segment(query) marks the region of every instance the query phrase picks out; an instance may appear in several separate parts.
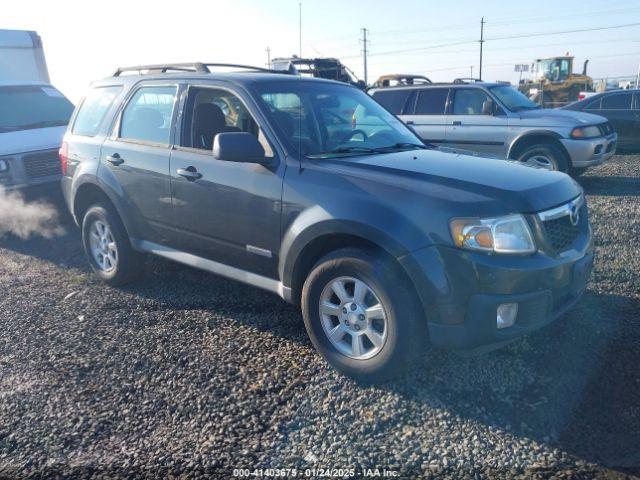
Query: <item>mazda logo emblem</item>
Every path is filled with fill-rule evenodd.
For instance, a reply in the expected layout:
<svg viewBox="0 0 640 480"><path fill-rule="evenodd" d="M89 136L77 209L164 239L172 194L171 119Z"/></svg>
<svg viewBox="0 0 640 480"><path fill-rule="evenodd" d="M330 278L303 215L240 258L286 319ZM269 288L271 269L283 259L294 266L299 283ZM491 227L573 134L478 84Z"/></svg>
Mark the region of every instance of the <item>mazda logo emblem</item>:
<svg viewBox="0 0 640 480"><path fill-rule="evenodd" d="M570 220L572 225L576 227L579 222L580 216L580 213L577 205L573 204L570 208Z"/></svg>

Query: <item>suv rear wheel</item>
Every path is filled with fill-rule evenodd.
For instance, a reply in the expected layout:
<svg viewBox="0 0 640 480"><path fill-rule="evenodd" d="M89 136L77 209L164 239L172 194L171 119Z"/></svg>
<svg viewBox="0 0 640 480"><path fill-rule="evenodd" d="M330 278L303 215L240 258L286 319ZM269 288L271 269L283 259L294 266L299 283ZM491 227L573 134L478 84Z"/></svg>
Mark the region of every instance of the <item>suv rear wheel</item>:
<svg viewBox="0 0 640 480"><path fill-rule="evenodd" d="M421 330L420 306L411 286L407 284L394 260L375 253L356 249L343 249L332 253L320 260L312 270L304 285L302 295L302 308L306 328L313 345L329 363L342 373L366 382L379 382L401 372L420 352L420 346L426 339Z"/></svg>
<svg viewBox="0 0 640 480"><path fill-rule="evenodd" d="M109 284L115 286L121 285L130 281L139 273L142 262L142 255L134 250L131 246L125 228L116 212L110 206L103 204L98 204L89 208L85 214L82 226L82 236L84 248L90 264L93 270L100 279Z"/></svg>
<svg viewBox="0 0 640 480"><path fill-rule="evenodd" d="M524 163L541 168L560 171L566 173L569 171L569 164L563 152L556 146L552 144L536 144L527 148L518 156L517 160Z"/></svg>

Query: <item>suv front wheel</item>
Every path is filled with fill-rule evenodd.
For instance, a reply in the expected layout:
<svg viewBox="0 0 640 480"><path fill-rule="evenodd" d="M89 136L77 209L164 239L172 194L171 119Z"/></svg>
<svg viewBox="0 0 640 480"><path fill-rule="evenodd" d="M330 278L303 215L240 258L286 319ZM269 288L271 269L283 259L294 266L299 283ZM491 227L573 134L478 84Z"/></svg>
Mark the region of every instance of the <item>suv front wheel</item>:
<svg viewBox="0 0 640 480"><path fill-rule="evenodd" d="M422 335L420 307L412 288L405 279L394 260L375 253L356 249L343 249L332 253L320 260L312 270L304 285L302 295L302 308L306 328L313 345L329 363L342 373L366 382L379 382L401 372L419 353L426 338Z"/></svg>
<svg viewBox="0 0 640 480"><path fill-rule="evenodd" d="M517 160L533 166L550 170L555 170L568 173L569 169L569 163L563 152L556 146L552 144L543 144L545 143L533 145L527 148L518 156Z"/></svg>
<svg viewBox="0 0 640 480"><path fill-rule="evenodd" d="M113 286L121 285L130 281L139 273L142 262L142 255L134 250L131 246L125 229L118 215L110 206L103 204L96 204L88 209L84 217L82 227L82 238L85 251L92 269L101 280Z"/></svg>

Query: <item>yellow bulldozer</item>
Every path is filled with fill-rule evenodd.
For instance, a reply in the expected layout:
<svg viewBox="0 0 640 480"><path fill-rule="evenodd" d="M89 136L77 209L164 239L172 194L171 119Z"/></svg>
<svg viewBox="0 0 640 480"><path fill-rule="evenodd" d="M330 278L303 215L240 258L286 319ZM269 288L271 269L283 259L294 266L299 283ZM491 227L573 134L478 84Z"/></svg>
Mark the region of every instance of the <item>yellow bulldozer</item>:
<svg viewBox="0 0 640 480"><path fill-rule="evenodd" d="M586 74L588 59L584 62L582 74L574 73L573 68L574 57L567 54L566 56L538 59L532 64L532 72L537 76L532 80L520 80L519 90L533 101L546 108L560 107L574 101L578 100L580 92L593 92L593 79Z"/></svg>

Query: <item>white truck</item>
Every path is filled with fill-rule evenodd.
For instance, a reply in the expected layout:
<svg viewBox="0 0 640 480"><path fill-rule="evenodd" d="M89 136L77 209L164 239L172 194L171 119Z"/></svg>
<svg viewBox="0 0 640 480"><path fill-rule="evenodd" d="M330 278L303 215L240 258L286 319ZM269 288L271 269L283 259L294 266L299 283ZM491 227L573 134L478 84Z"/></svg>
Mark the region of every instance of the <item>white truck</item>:
<svg viewBox="0 0 640 480"><path fill-rule="evenodd" d="M57 182L60 178L61 172L58 151L69 119L74 107L65 96L51 85L41 40L35 31L0 30L0 189L14 189Z"/></svg>

